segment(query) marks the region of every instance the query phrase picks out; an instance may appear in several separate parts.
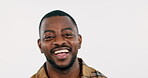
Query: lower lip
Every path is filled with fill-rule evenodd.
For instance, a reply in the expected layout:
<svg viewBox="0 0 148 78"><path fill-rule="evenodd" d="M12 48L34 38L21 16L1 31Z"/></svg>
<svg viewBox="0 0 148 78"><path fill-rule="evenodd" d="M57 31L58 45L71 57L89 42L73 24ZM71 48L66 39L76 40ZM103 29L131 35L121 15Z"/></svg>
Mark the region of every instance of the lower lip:
<svg viewBox="0 0 148 78"><path fill-rule="evenodd" d="M60 54L55 54L55 56L59 59L66 59L68 57L69 53L58 53Z"/></svg>

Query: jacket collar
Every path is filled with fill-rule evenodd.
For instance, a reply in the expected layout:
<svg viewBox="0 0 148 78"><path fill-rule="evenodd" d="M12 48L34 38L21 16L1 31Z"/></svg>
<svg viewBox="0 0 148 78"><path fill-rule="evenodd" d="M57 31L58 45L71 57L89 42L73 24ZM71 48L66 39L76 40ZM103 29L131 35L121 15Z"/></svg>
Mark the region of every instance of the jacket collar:
<svg viewBox="0 0 148 78"><path fill-rule="evenodd" d="M81 78L87 78L91 77L89 78L98 76L103 75L101 73L92 68L87 66L81 58L78 58L79 63L81 68ZM47 73L45 68L46 66L45 62L44 64L39 70L36 75L36 78L48 78ZM104 77L103 76L103 78L104 78Z"/></svg>

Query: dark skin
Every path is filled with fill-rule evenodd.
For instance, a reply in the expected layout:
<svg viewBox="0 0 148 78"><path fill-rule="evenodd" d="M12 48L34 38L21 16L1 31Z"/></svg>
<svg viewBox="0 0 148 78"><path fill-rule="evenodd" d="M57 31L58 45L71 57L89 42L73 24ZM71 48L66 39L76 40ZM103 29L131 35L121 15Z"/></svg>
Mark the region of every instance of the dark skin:
<svg viewBox="0 0 148 78"><path fill-rule="evenodd" d="M50 78L78 78L78 77L80 74L80 68L79 63L77 58L78 49L80 49L82 40L80 33L79 35L76 27L73 23L69 17L65 16L52 16L54 17L49 17L44 19L42 22L40 32L40 39L38 41L38 45L41 51L45 55L46 59L49 59L46 62L46 67L48 76L50 76ZM68 53L66 53L62 55L56 55L55 53L56 51L60 51L63 50L68 50ZM76 58L72 64L73 65L70 65L71 61L72 61L73 57L76 57ZM54 62L54 64L53 65L50 61ZM58 66L59 68L55 67Z"/></svg>

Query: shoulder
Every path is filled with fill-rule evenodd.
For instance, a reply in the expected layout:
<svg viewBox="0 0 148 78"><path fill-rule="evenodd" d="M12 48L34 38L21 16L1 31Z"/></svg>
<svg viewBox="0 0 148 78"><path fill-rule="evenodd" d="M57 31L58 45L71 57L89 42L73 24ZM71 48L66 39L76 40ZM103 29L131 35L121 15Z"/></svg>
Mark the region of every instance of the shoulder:
<svg viewBox="0 0 148 78"><path fill-rule="evenodd" d="M92 77L97 78L108 78L104 75L99 71L91 67L84 65L83 66L83 72L84 76L92 78Z"/></svg>
<svg viewBox="0 0 148 78"><path fill-rule="evenodd" d="M48 78L46 72L45 68L45 64L36 72L38 73L36 73L32 76L30 77L33 78Z"/></svg>
<svg viewBox="0 0 148 78"><path fill-rule="evenodd" d="M81 66L82 74L82 78L108 78L104 75L99 71L93 68L86 65L82 59L79 59L80 64Z"/></svg>
<svg viewBox="0 0 148 78"><path fill-rule="evenodd" d="M29 78L36 78L36 74L35 74L31 77Z"/></svg>

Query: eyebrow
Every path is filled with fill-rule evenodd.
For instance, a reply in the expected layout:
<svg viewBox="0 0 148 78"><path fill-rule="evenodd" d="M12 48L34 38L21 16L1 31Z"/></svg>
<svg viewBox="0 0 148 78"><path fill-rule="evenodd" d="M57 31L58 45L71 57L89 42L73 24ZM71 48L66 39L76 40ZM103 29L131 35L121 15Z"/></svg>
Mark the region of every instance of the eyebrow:
<svg viewBox="0 0 148 78"><path fill-rule="evenodd" d="M74 30L71 28L65 28L61 30L62 32L66 30ZM53 30L52 30L45 30L44 33L49 32L55 33L54 32Z"/></svg>
<svg viewBox="0 0 148 78"><path fill-rule="evenodd" d="M62 29L62 31L67 30L74 30L71 28L66 28Z"/></svg>
<svg viewBox="0 0 148 78"><path fill-rule="evenodd" d="M45 30L44 33L49 32L55 32L52 30Z"/></svg>

